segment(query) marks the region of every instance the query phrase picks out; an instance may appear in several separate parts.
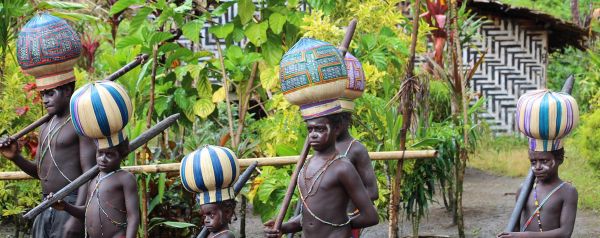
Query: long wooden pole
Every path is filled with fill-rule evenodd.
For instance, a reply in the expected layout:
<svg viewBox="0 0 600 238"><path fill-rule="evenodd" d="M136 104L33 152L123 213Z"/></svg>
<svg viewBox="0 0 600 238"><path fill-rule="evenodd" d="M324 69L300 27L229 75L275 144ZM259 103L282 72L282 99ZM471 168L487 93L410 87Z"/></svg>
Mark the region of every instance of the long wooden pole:
<svg viewBox="0 0 600 238"><path fill-rule="evenodd" d="M96 176L100 172L97 164L72 182L67 185L54 194L54 196L44 201L24 215L24 218L31 219L35 218L35 217L53 204L62 199ZM129 145L129 153L135 150L150 140L176 122L180 115L177 113L166 118L131 141Z"/></svg>
<svg viewBox="0 0 600 238"><path fill-rule="evenodd" d="M413 7L413 21L410 50L410 56L407 69L406 77L400 89L401 105L402 118L403 120L400 132L400 142L399 149L402 151L406 150L406 138L411 122L412 110L413 112L412 104L414 77L414 71L416 48L418 38L418 34L420 9L420 1L416 0L416 1ZM398 237L398 215L400 200L400 189L402 185L403 171L403 160L399 160L396 167L396 174L393 180L391 199L389 207L389 214L388 237L393 238Z"/></svg>
<svg viewBox="0 0 600 238"><path fill-rule="evenodd" d="M113 81L120 77L134 68L140 64L148 58L149 55L143 54L138 56L137 56L135 60L129 63L118 70L104 79L106 81ZM51 119L50 115L46 114L37 120L21 130L13 135L7 138L7 140L17 140L23 136L27 134L43 124L47 122Z"/></svg>
<svg viewBox="0 0 600 238"><path fill-rule="evenodd" d="M276 218L274 226L275 230L280 230L284 218L287 212L288 207L290 203L297 184L298 174L304 163L308 154L310 148L309 143L309 135L307 135L299 160L297 161L295 169L292 175L290 183L287 190L282 204L279 212ZM350 21L344 38L340 46L340 55L343 60L348 49L354 33L357 23L357 18Z"/></svg>
<svg viewBox="0 0 600 238"><path fill-rule="evenodd" d="M509 232L517 231L517 223L520 221L521 213L531 191L535 178L533 171L529 168L529 172L521 188L518 199L512 212L507 225L504 231ZM571 74L566 80L561 91L566 93L571 94L574 84L575 77Z"/></svg>

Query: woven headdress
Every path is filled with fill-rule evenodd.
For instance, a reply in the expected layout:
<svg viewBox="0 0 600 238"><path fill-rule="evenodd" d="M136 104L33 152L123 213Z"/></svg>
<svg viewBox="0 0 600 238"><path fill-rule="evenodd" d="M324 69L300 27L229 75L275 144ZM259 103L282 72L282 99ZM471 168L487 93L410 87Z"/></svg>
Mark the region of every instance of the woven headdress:
<svg viewBox="0 0 600 238"><path fill-rule="evenodd" d="M349 53L346 53L345 59L345 63L348 75L348 79L346 83L346 87L340 99L341 104L343 111L348 111L350 112L354 110L354 104L353 100L361 96L365 89L365 82L366 78L363 69L362 65L359 60Z"/></svg>
<svg viewBox="0 0 600 238"><path fill-rule="evenodd" d="M131 116L132 110L132 103L125 89L120 85L111 81L97 81L83 86L73 93L70 103L71 118L75 129L78 134L95 139L99 150L119 145L122 142L127 138L126 133L122 130L127 124Z"/></svg>
<svg viewBox="0 0 600 238"><path fill-rule="evenodd" d="M348 77L346 66L338 50L332 45L326 42L308 38L302 38L287 52L284 55L280 63L280 74L281 88L286 99L291 103L300 106L301 112L304 119L309 119L341 112L342 110L341 104L337 99L341 97L344 92Z"/></svg>
<svg viewBox="0 0 600 238"><path fill-rule="evenodd" d="M578 105L575 99L566 93L558 93L545 89L543 90L537 90L526 93L520 97L517 106L516 118L518 130L528 137L530 150L535 151L553 151L563 148L562 138L571 132L573 128L577 125L579 117Z"/></svg>
<svg viewBox="0 0 600 238"><path fill-rule="evenodd" d="M220 202L227 200L234 199L235 195L233 188L234 183L238 179L240 172L238 161L234 153L228 148L218 146L206 145L194 151L188 155L181 161L180 170L180 174L183 187L188 191L199 193L199 205Z"/></svg>
<svg viewBox="0 0 600 238"><path fill-rule="evenodd" d="M77 33L62 19L46 13L36 15L28 22L24 25L18 35L17 44L17 58L23 72L30 75L34 76L36 80L37 90L41 91L57 87L74 81L73 67L76 63L81 53L81 42Z"/></svg>

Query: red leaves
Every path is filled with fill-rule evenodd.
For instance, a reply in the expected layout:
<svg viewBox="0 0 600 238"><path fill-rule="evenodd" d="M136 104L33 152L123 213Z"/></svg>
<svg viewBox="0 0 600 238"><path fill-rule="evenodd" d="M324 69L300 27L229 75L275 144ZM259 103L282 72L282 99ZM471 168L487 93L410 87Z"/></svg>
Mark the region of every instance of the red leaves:
<svg viewBox="0 0 600 238"><path fill-rule="evenodd" d="M35 83L27 83L24 87L23 85L23 90L26 94L27 99L32 100L33 104L41 102L41 98L39 93L35 90L36 88L37 87ZM29 108L26 109L29 110ZM26 111L23 113L24 114ZM19 113L18 111L17 114Z"/></svg>
<svg viewBox="0 0 600 238"><path fill-rule="evenodd" d="M99 40L94 37L86 33L85 33L82 38L82 46L83 50L82 53L84 61L82 66L89 72L94 72L95 68L94 70L93 64L95 60L95 53L99 46Z"/></svg>
<svg viewBox="0 0 600 238"><path fill-rule="evenodd" d="M24 107L19 107L15 108L15 111L18 116L22 116L30 110L29 106L22 106Z"/></svg>

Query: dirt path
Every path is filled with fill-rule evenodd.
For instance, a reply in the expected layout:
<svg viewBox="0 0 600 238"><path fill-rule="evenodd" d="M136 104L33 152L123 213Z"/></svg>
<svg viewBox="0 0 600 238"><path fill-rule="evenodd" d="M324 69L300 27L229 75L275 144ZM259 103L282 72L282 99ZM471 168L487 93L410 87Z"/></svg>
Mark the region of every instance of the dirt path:
<svg viewBox="0 0 600 238"><path fill-rule="evenodd" d="M505 227L514 206L514 193L521 183L521 179L492 175L476 169L467 169L464 187L464 207L466 231L467 237L493 237ZM420 235L443 235L451 237L457 237L457 226L451 226L452 219L451 215L445 211L441 197L436 197L438 203L431 205L428 217L421 222L420 229ZM600 237L600 215L586 210L579 210L575 226L573 237L580 237L585 238ZM368 228L364 231L362 237L369 238L381 238L387 236L387 221L376 226ZM258 217L252 217L247 223L247 237L262 237L262 226ZM411 225L409 221L403 220L401 235L406 236L411 235ZM231 228L238 228L239 224L235 223Z"/></svg>

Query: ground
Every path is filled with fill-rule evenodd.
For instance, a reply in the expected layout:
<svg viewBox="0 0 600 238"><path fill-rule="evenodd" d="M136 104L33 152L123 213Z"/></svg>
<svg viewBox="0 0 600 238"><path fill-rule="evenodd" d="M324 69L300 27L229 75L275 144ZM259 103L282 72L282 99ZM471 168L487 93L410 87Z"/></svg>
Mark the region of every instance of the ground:
<svg viewBox="0 0 600 238"><path fill-rule="evenodd" d="M467 237L493 237L504 228L514 206L514 193L522 181L522 178L514 178L494 175L475 169L467 169L464 188L464 206L466 230ZM451 225L451 214L447 213L443 206L441 198L437 197L438 203L433 204L430 208L429 216L422 221L420 228L420 235L435 235L439 237L457 237L456 226ZM588 210L579 209L575 226L573 237L582 238L600 237L600 215ZM261 220L258 216L250 216L247 222L247 237L263 237ZM365 230L362 237L367 238L374 238L387 237L387 224L385 222ZM0 226L0 237L11 237L14 227L6 226ZM401 232L402 236L409 236L411 232L411 225L409 221L404 220ZM237 233L239 221L232 224L231 228Z"/></svg>

